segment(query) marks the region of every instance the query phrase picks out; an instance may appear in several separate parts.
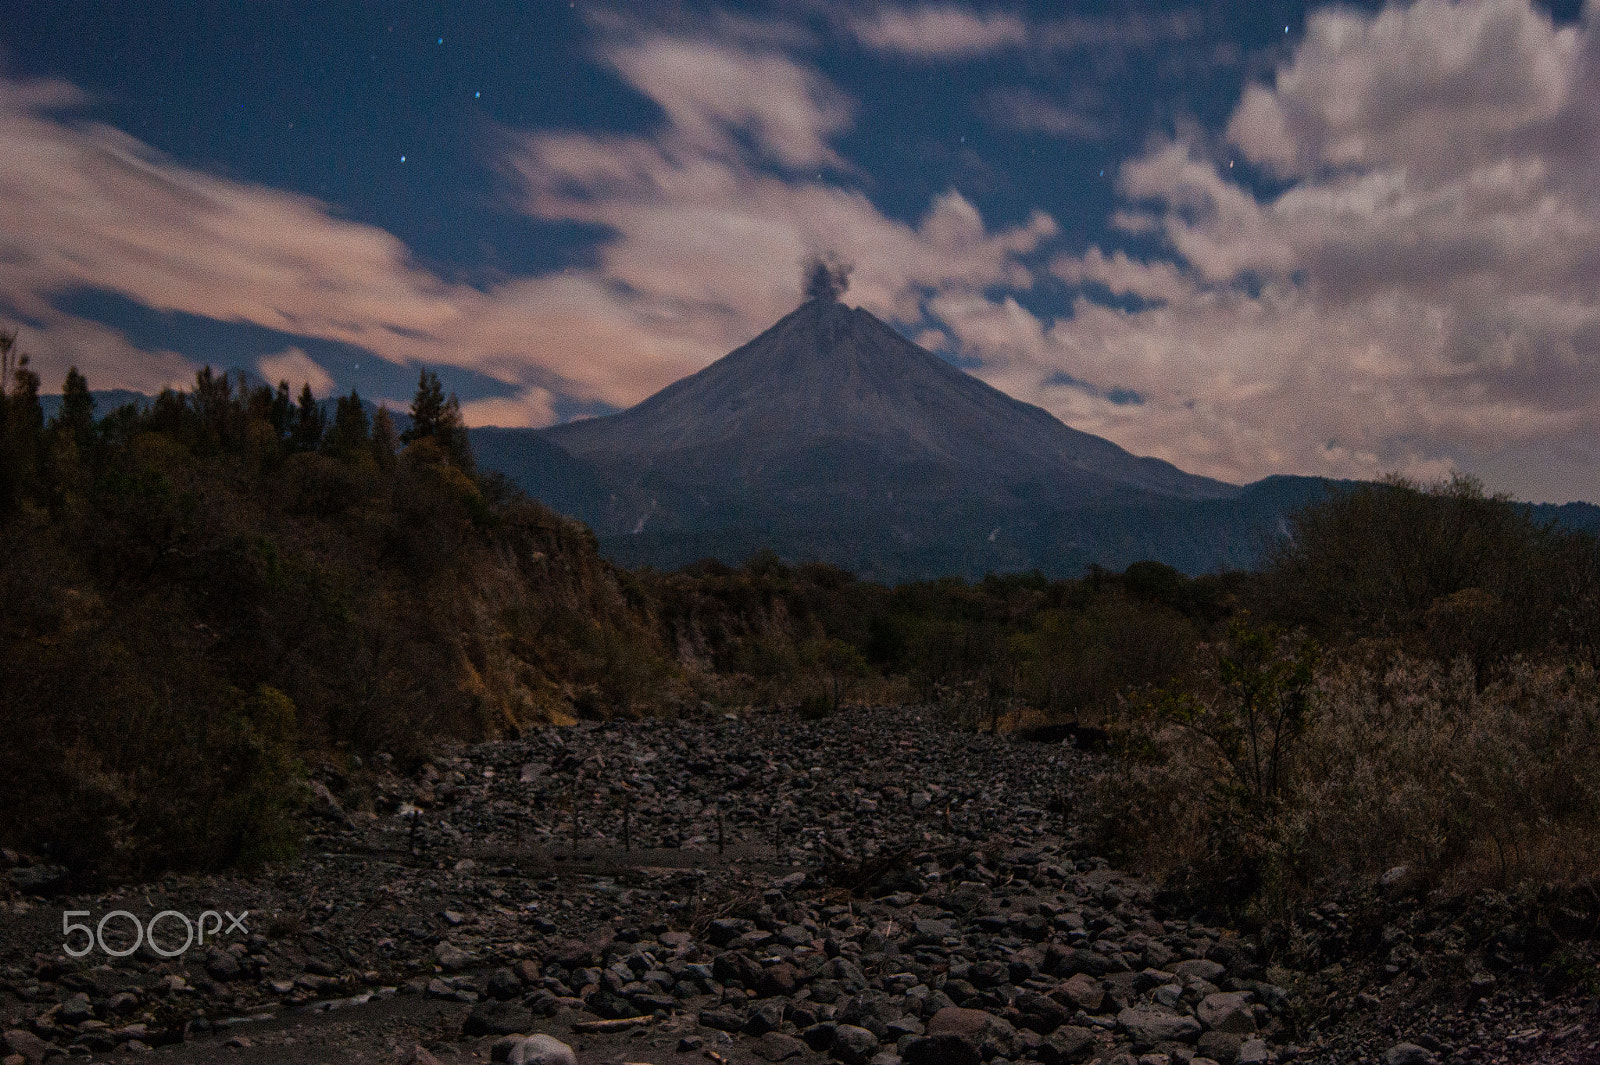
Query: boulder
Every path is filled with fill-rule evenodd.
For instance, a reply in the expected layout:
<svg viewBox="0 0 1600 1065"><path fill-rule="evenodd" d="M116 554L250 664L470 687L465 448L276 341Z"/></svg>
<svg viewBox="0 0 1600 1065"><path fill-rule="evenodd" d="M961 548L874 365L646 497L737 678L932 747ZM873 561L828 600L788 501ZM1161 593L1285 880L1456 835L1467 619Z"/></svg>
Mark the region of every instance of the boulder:
<svg viewBox="0 0 1600 1065"><path fill-rule="evenodd" d="M830 1053L846 1065L866 1065L879 1049L879 1040L871 1031L855 1025L841 1024L836 1027Z"/></svg>
<svg viewBox="0 0 1600 1065"><path fill-rule="evenodd" d="M507 1060L509 1065L577 1065L576 1057L571 1047L558 1039L544 1034L535 1034L520 1039L512 1048Z"/></svg>
<svg viewBox="0 0 1600 1065"><path fill-rule="evenodd" d="M1193 1018L1159 1006L1142 1005L1123 1009L1117 1016L1118 1024L1128 1032L1136 1046L1150 1046L1162 1042L1174 1042L1193 1043L1202 1032L1201 1023Z"/></svg>
<svg viewBox="0 0 1600 1065"><path fill-rule="evenodd" d="M1250 1005L1253 994L1246 991L1236 992L1220 992L1209 995L1202 999L1196 1008L1196 1017L1206 1028L1227 1032L1249 1034L1255 1032L1257 1027Z"/></svg>

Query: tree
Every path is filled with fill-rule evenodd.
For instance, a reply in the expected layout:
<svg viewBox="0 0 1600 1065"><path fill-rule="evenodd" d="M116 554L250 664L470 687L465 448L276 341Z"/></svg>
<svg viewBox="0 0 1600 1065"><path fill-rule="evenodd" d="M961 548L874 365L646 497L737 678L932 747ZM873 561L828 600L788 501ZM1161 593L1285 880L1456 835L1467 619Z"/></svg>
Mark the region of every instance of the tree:
<svg viewBox="0 0 1600 1065"><path fill-rule="evenodd" d="M380 470L387 472L392 471L395 464L398 445L393 419L386 407L380 407L373 420L369 445L372 454Z"/></svg>
<svg viewBox="0 0 1600 1065"><path fill-rule="evenodd" d="M34 483L44 418L38 396L40 378L29 368L30 358L16 347L17 332L0 332L0 514L12 511Z"/></svg>
<svg viewBox="0 0 1600 1065"><path fill-rule="evenodd" d="M350 394L337 400L333 426L327 434L323 447L328 454L345 459L351 459L367 450L370 442L370 427L364 408L355 389Z"/></svg>
<svg viewBox="0 0 1600 1065"><path fill-rule="evenodd" d="M411 425L401 436L402 442L409 445L425 440L430 441L457 467L470 474L474 469L474 463L457 396L453 392L446 399L437 375L424 369L419 376L418 387L410 409Z"/></svg>
<svg viewBox="0 0 1600 1065"><path fill-rule="evenodd" d="M445 430L445 415L446 403L440 382L436 374L425 369L420 372L418 386L410 408L411 424L401 436L402 443L410 444L418 440L438 438Z"/></svg>
<svg viewBox="0 0 1600 1065"><path fill-rule="evenodd" d="M317 449L322 439L326 421L324 413L315 398L308 383L303 386L299 399L298 409L290 436L290 444L295 450L312 451Z"/></svg>
<svg viewBox="0 0 1600 1065"><path fill-rule="evenodd" d="M95 426L94 419L95 400L89 389L86 379L74 365L70 369L63 385L63 400L58 414L52 421L52 428L59 432L70 433L82 453L92 445Z"/></svg>
<svg viewBox="0 0 1600 1065"><path fill-rule="evenodd" d="M290 433L291 425L291 413L294 409L288 380L280 380L270 405L270 421L280 440Z"/></svg>

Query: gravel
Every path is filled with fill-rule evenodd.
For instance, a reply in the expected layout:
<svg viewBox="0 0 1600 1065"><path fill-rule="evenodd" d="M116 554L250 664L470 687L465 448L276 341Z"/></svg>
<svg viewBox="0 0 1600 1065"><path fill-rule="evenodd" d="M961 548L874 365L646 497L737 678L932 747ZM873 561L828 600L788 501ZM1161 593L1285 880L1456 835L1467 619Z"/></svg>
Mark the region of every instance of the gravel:
<svg viewBox="0 0 1600 1065"><path fill-rule="evenodd" d="M811 722L780 712L725 718L578 725L449 752L407 777L381 763L351 775L322 770L305 857L254 876L177 877L85 898L39 895L59 874L8 875L0 905L0 1027L8 1065L61 1049L93 1059L133 1052L193 1061L313 1061L324 1051L410 1061L470 1061L475 1054L561 1065L560 1047L574 1047L578 1060L768 1062L922 1065L1376 1061L1417 1051L1436 1061L1579 1061L1596 1047L1593 1001L1541 997L1519 1013L1503 997L1523 993L1514 971L1464 986L1467 1006L1401 1023L1402 983L1351 956L1345 969L1280 967L1255 940L1159 906L1155 889L1083 850L1078 814L1089 778L1107 765L1102 754L958 732L924 709L875 708ZM159 912L248 914L238 926L169 959L144 946L124 957L65 954L62 912L86 911L91 926L116 909L146 923ZM1425 907L1384 897L1404 926ZM1432 947L1406 932L1419 959ZM162 922L167 950L180 922Z"/></svg>

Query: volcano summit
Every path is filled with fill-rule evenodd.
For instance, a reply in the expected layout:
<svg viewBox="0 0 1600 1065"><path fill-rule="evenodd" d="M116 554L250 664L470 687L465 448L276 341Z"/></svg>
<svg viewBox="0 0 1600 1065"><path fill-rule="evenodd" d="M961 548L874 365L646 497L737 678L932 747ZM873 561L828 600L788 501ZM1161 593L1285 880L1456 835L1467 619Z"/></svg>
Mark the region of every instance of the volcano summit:
<svg viewBox="0 0 1600 1065"><path fill-rule="evenodd" d="M1039 568L1070 572L1105 555L1107 542L1128 540L1144 516L1178 505L1231 499L1239 488L1187 473L1164 461L1134 456L1104 439L1072 429L1041 408L1013 399L916 345L871 314L838 302L836 287L812 286L813 297L750 342L623 412L537 431L479 430L473 440L485 465L505 470L535 495L592 524L608 553L622 561L672 567L711 555L732 563L766 547L791 560L825 560L880 579ZM1161 556L1126 544L1134 557Z"/></svg>

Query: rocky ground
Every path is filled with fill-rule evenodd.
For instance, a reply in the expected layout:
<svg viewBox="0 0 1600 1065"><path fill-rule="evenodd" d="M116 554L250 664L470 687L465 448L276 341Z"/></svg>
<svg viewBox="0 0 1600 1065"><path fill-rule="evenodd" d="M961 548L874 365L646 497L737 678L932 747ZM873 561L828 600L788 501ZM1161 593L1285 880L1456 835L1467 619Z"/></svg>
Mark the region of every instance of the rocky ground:
<svg viewBox="0 0 1600 1065"><path fill-rule="evenodd" d="M7 1065L58 1055L210 1062L559 1060L510 1036L545 1032L571 1045L581 1063L948 1065L1323 1062L1600 1062L1592 910L1570 897L1547 899L1536 920L1520 903L1489 894L1455 907L1420 902L1396 883L1311 910L1290 936L1264 942L1195 920L1084 849L1075 816L1102 757L1071 748L956 732L922 709L856 711L812 723L785 712L670 722L587 724L454 752L406 778L381 765L321 774L317 819L303 859L254 877L174 878L94 896L54 896L52 869L13 855L0 910L0 1020ZM153 943L132 934L164 912ZM186 918L207 936L183 949Z"/></svg>

